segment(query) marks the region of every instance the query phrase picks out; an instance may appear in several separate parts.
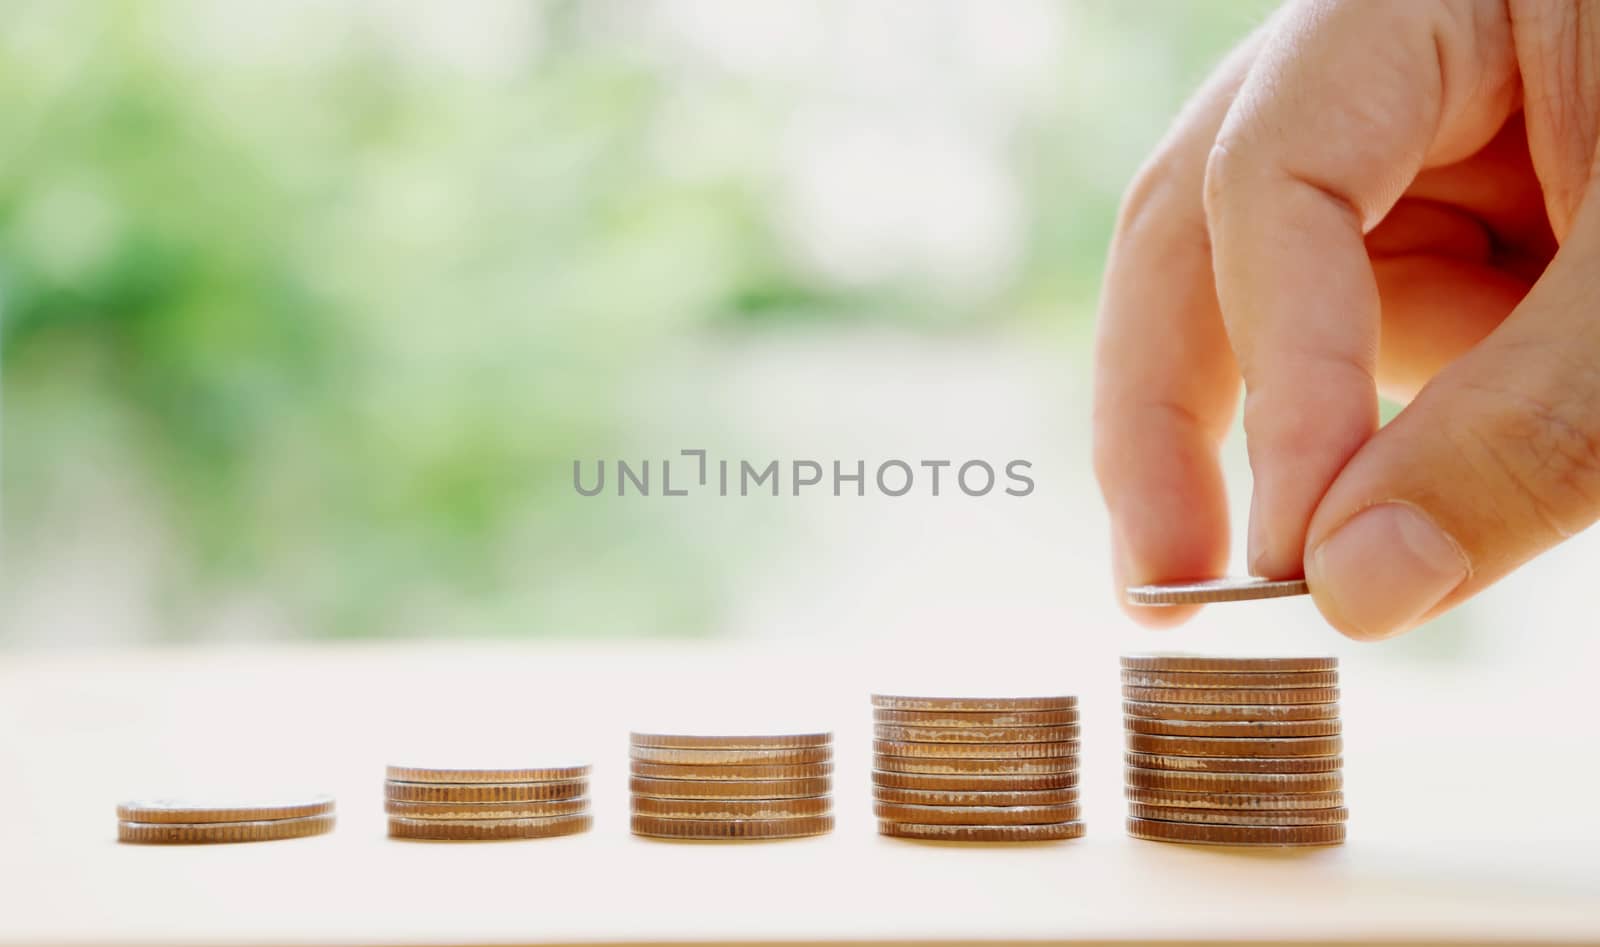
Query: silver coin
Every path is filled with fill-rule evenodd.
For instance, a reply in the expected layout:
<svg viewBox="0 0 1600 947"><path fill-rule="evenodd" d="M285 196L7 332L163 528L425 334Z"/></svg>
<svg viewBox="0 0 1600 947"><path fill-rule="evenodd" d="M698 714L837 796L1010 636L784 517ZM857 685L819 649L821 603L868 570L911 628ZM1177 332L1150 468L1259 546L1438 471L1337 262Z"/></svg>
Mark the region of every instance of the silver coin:
<svg viewBox="0 0 1600 947"><path fill-rule="evenodd" d="M1129 587L1124 591L1129 604L1149 606L1162 606L1217 603L1274 598L1309 594L1305 579L1272 580L1255 577L1226 577L1201 581L1162 583Z"/></svg>

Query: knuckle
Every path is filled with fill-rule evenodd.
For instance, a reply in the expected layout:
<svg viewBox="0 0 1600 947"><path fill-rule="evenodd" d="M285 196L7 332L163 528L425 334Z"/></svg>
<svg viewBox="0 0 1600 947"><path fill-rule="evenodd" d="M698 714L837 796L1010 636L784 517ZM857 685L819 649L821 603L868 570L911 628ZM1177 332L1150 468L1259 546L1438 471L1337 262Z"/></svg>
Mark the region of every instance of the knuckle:
<svg viewBox="0 0 1600 947"><path fill-rule="evenodd" d="M1202 242L1201 248L1209 253L1203 218L1200 214L1199 175L1191 171L1184 158L1170 149L1163 149L1155 154L1137 171L1124 193L1118 213L1114 243L1118 245L1162 243L1177 239Z"/></svg>

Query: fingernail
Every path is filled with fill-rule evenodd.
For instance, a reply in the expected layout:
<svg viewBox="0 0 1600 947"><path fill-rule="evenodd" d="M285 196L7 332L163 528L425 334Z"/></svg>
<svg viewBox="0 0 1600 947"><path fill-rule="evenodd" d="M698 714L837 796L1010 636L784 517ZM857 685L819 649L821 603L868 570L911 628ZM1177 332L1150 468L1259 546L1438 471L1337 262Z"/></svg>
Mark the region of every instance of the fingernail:
<svg viewBox="0 0 1600 947"><path fill-rule="evenodd" d="M1266 549L1266 534L1264 522L1259 514L1260 489L1252 490L1247 535L1247 561L1250 573L1254 575L1264 575L1264 560Z"/></svg>
<svg viewBox="0 0 1600 947"><path fill-rule="evenodd" d="M1421 512L1405 503L1389 502L1371 507L1354 516L1315 549L1308 563L1307 580L1319 605L1334 623L1357 637L1372 639L1387 637L1408 629L1467 578L1471 566L1458 544Z"/></svg>

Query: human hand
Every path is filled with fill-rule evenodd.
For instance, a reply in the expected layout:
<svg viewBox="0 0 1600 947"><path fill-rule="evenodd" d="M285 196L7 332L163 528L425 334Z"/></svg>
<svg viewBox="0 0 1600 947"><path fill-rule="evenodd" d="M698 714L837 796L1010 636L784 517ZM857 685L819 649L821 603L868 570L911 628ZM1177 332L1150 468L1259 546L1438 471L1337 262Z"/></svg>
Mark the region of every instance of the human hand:
<svg viewBox="0 0 1600 947"><path fill-rule="evenodd" d="M1453 606L1600 517L1600 188L1594 184L1600 109L1600 5L1574 0L1323 0L1292 3L1232 55L1189 105L1128 192L1114 239L1101 304L1095 395L1095 468L1111 514L1117 586L1223 574L1228 560L1228 517L1217 452L1245 383L1244 426L1254 479L1248 557L1252 573L1272 577L1305 576L1327 621L1356 639L1387 638ZM1378 386L1410 405L1379 430ZM1182 621L1193 609L1130 609L1147 624Z"/></svg>

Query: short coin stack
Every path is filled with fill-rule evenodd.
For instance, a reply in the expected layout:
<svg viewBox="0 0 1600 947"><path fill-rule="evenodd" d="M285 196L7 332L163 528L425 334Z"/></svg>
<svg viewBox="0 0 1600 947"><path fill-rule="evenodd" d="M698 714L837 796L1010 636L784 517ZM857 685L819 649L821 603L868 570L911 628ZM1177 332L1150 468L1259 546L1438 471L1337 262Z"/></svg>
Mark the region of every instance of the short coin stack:
<svg viewBox="0 0 1600 947"><path fill-rule="evenodd" d="M1083 835L1078 798L1079 718L1075 696L1016 698L938 698L874 695L874 809L881 835L916 839L977 842L1065 840Z"/></svg>
<svg viewBox="0 0 1600 947"><path fill-rule="evenodd" d="M1348 811L1343 806L1337 658L1327 657L1234 658L1175 654L1125 656L1121 661L1127 748L1125 779L1129 806L1128 833L1136 838L1215 845L1298 846L1337 844L1344 840Z"/></svg>
<svg viewBox="0 0 1600 947"><path fill-rule="evenodd" d="M540 838L578 834L592 827L588 795L589 767L586 763L543 767L500 769L447 769L392 765L387 768L385 810L389 817L389 835L394 838L443 841L480 841Z"/></svg>
<svg viewBox="0 0 1600 947"><path fill-rule="evenodd" d="M119 842L144 844L196 844L262 841L307 837L331 832L335 823L335 802L331 796L310 796L300 799L220 805L164 799L123 803L117 807Z"/></svg>
<svg viewBox="0 0 1600 947"><path fill-rule="evenodd" d="M683 840L768 840L822 835L832 831L832 736L831 732L735 736L717 736L635 732L630 735L631 830L638 836Z"/></svg>

